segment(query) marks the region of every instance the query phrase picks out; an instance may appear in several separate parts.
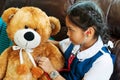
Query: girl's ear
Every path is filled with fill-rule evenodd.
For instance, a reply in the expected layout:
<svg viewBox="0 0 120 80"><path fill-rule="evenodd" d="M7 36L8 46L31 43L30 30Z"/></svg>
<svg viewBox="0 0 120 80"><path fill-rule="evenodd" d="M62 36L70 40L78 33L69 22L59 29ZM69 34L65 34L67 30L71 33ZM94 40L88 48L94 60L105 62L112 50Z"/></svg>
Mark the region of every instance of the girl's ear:
<svg viewBox="0 0 120 80"><path fill-rule="evenodd" d="M2 17L3 21L7 23L5 24L9 24L10 21L18 10L18 8L17 8L12 7L7 9L3 12Z"/></svg>
<svg viewBox="0 0 120 80"><path fill-rule="evenodd" d="M89 27L85 32L85 35L88 36L93 36L95 33L95 29L93 27Z"/></svg>
<svg viewBox="0 0 120 80"><path fill-rule="evenodd" d="M49 18L51 25L52 31L51 35L55 35L59 32L61 27L60 22L57 18L53 17L49 17Z"/></svg>

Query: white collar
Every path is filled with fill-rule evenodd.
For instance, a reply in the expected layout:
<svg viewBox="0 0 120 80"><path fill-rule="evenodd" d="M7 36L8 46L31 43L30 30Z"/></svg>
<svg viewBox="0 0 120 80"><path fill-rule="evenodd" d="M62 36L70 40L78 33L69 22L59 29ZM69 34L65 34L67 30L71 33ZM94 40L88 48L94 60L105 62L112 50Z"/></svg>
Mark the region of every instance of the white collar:
<svg viewBox="0 0 120 80"><path fill-rule="evenodd" d="M80 52L78 50L77 57L80 61L82 61L95 55L103 46L103 42L101 38L102 37L98 37L98 39L94 45L89 48L85 50ZM78 46L77 44L76 46ZM73 50L74 50L74 49L73 48Z"/></svg>

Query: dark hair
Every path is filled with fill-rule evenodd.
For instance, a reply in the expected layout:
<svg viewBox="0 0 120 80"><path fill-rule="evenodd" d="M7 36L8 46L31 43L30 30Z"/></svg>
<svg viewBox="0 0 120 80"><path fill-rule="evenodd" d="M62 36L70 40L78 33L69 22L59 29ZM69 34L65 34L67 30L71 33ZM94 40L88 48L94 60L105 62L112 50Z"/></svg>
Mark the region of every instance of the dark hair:
<svg viewBox="0 0 120 80"><path fill-rule="evenodd" d="M90 27L93 26L95 27L93 27L95 30L95 37L98 37L100 35L102 38L104 43L107 43L108 39L109 38L105 36L108 36L106 32L107 30L106 23L105 25L104 17L102 13L102 10L98 7L100 6L97 6L95 2L89 1L80 1L78 2L77 2L71 6L68 10L68 16L71 21L76 25L80 27L81 29L86 30Z"/></svg>

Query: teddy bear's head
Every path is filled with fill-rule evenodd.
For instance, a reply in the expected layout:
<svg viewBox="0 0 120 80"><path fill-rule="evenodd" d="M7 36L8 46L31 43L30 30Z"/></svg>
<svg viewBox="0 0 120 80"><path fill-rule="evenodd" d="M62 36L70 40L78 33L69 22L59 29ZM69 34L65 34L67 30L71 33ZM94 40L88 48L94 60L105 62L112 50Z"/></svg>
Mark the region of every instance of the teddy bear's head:
<svg viewBox="0 0 120 80"><path fill-rule="evenodd" d="M45 42L46 42L51 35L54 35L58 33L60 29L60 23L58 19L54 17L49 17L45 12L40 9L36 7L25 7L18 9L20 8L16 8L12 7L13 8L10 8L4 11L3 15L2 16L3 20L6 22L7 26L7 30L8 36L16 45L21 47L25 49L28 48L33 48L37 47L40 43Z"/></svg>

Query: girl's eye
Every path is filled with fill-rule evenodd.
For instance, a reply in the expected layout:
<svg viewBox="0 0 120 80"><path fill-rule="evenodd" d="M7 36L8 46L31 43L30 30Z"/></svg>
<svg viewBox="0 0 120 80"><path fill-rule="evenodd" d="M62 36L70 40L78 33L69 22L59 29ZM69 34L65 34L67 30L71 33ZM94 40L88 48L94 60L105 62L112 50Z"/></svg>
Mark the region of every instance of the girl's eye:
<svg viewBox="0 0 120 80"><path fill-rule="evenodd" d="M70 31L75 31L73 29L69 28L67 29Z"/></svg>
<svg viewBox="0 0 120 80"><path fill-rule="evenodd" d="M28 26L25 25L25 29L28 29Z"/></svg>

